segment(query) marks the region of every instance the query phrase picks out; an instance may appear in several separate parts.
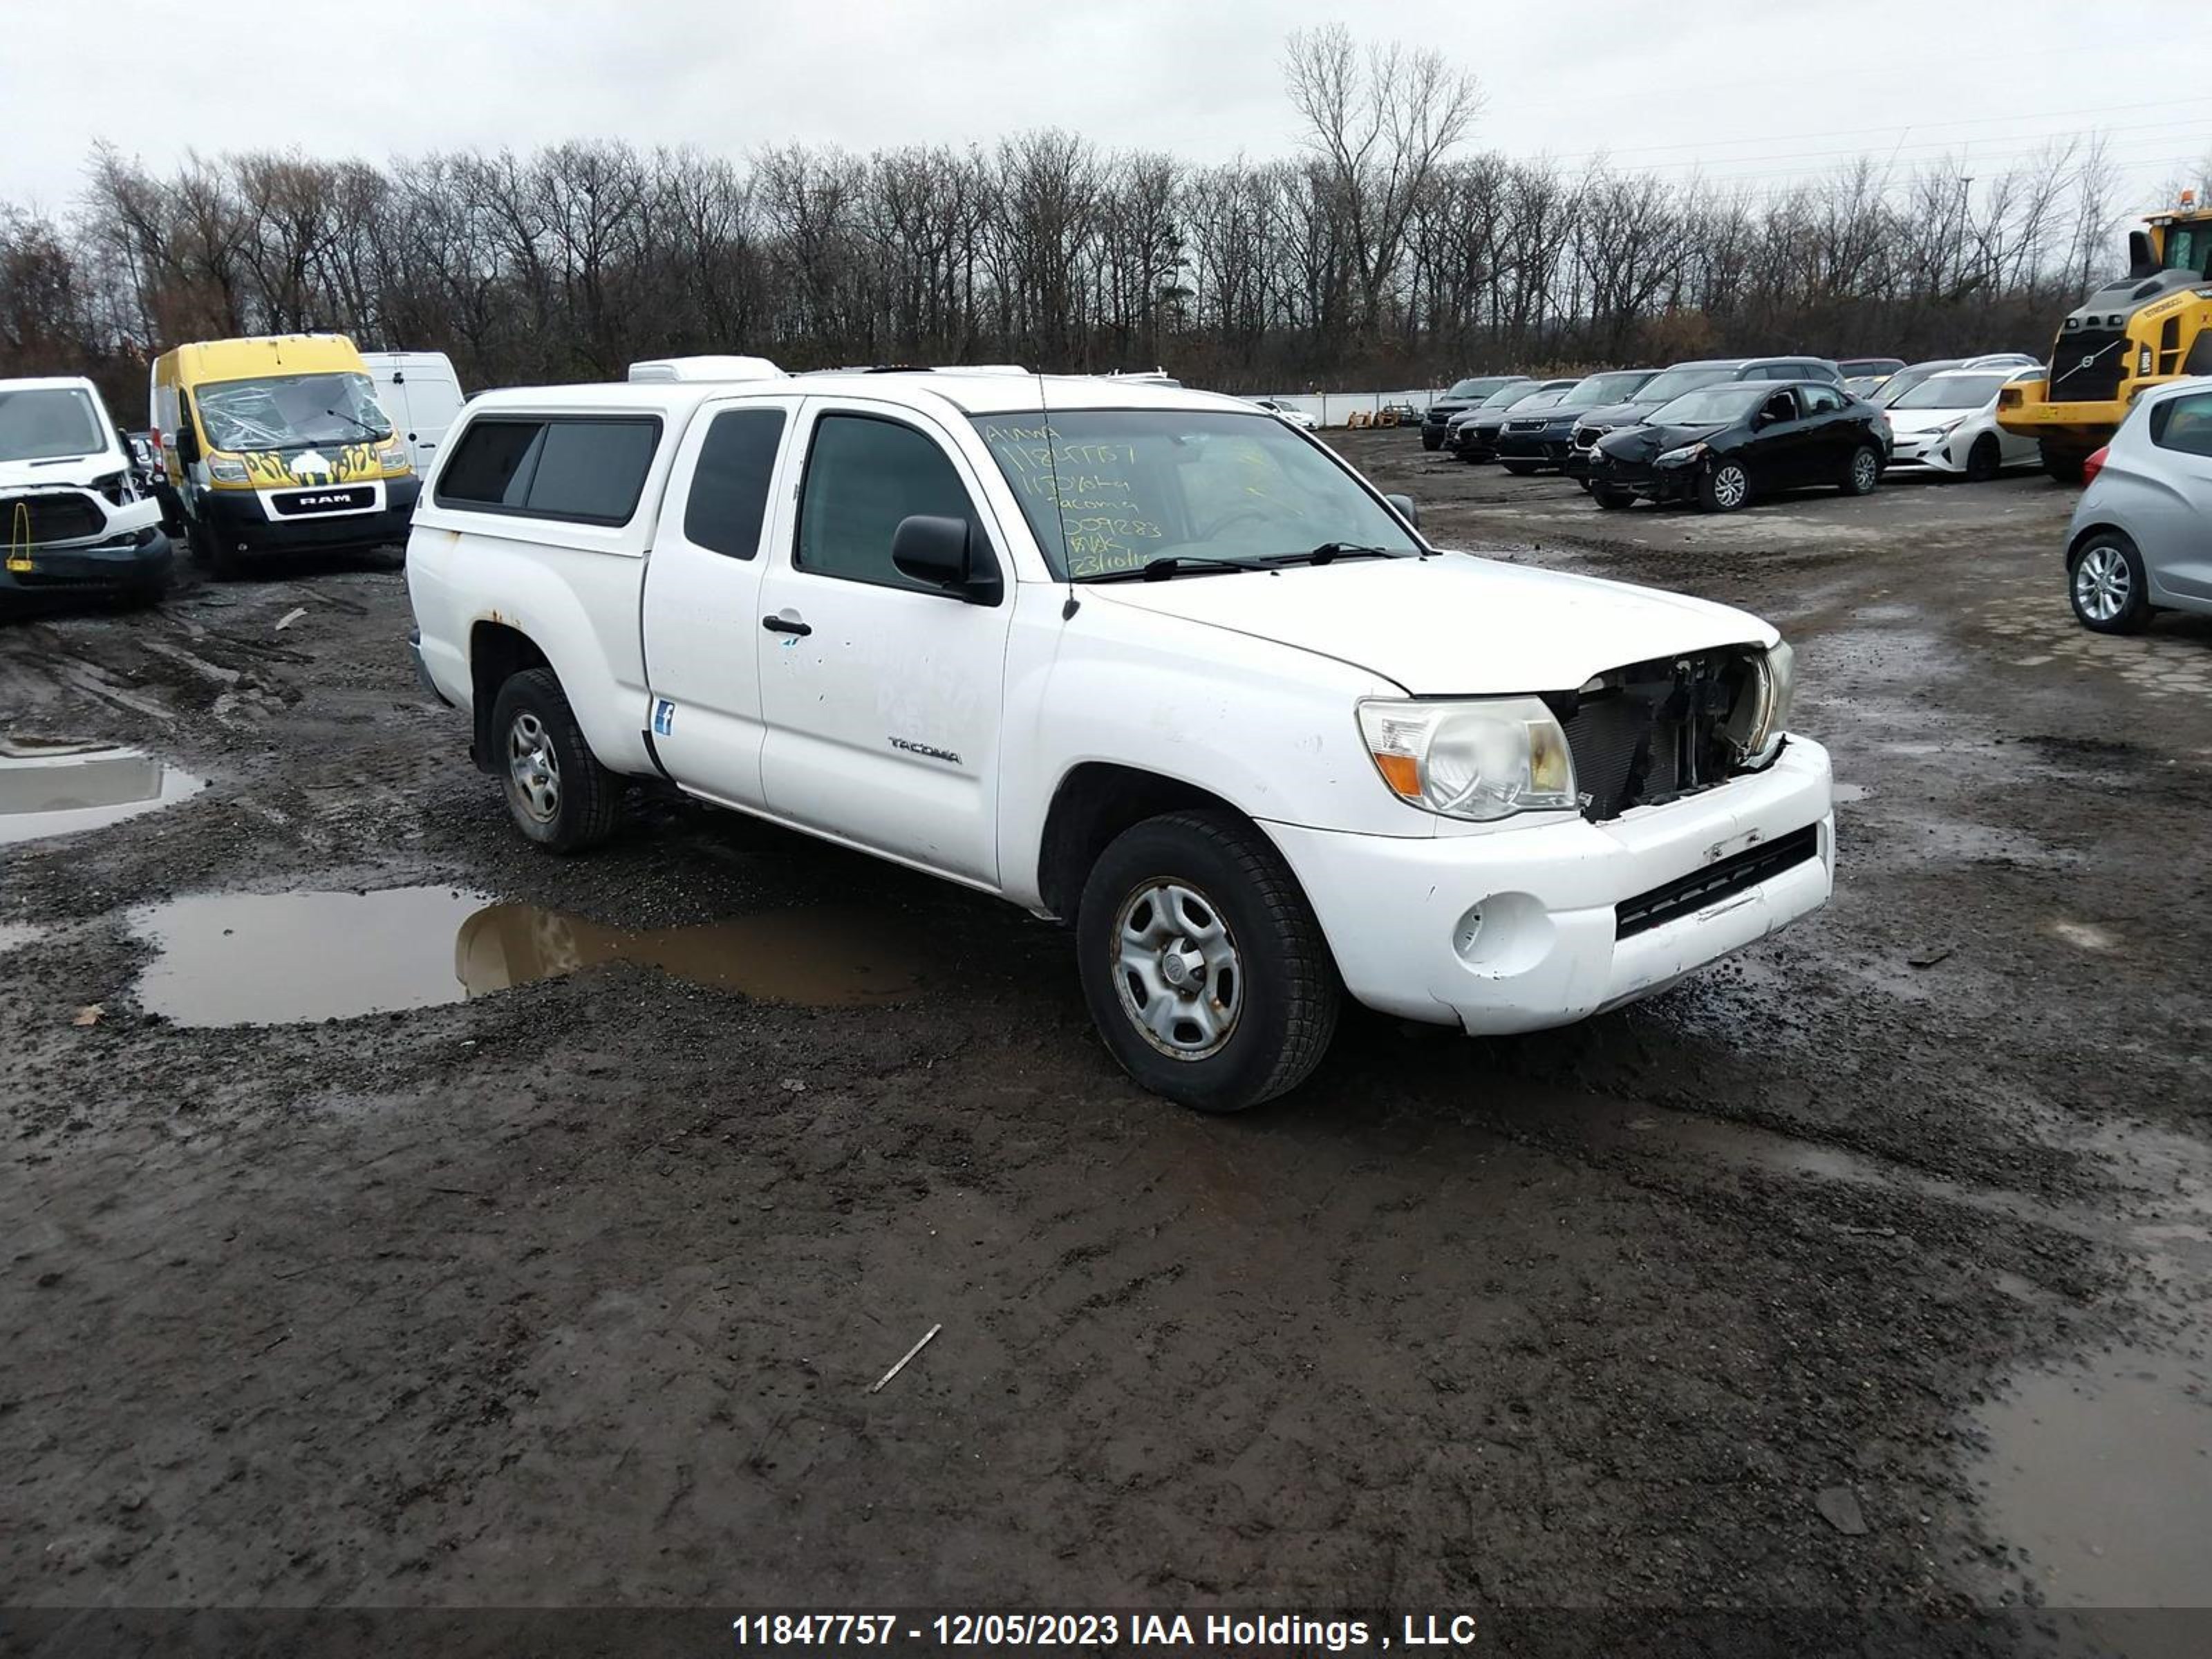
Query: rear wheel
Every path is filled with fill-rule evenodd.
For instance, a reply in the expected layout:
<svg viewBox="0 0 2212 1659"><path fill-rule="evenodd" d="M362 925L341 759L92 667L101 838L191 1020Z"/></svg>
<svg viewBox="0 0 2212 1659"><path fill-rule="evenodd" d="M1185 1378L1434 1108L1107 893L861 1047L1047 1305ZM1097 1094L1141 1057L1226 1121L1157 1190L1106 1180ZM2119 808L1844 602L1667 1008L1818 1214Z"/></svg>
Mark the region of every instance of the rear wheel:
<svg viewBox="0 0 2212 1659"><path fill-rule="evenodd" d="M1740 510L1750 499L1751 487L1747 471L1740 460L1726 458L1715 462L1698 482L1698 503L1707 511L1726 513Z"/></svg>
<svg viewBox="0 0 2212 1659"><path fill-rule="evenodd" d="M558 680L550 669L538 668L514 675L502 684L493 708L494 755L512 820L526 838L551 852L567 853L584 850L606 840L618 823L621 781L593 757Z"/></svg>
<svg viewBox="0 0 2212 1659"><path fill-rule="evenodd" d="M1078 955L1088 1008L1110 1054L1141 1087L1188 1106L1214 1113L1243 1110L1294 1088L1317 1066L1334 1032L1341 994L1321 929L1287 866L1262 834L1232 812L1198 810L1151 818L1126 830L1105 848L1085 883L1077 916Z"/></svg>
<svg viewBox="0 0 2212 1659"><path fill-rule="evenodd" d="M2079 484L2082 482L2085 456L2078 452L2060 449L2045 442L2039 447L2042 468L2049 477L2061 483Z"/></svg>
<svg viewBox="0 0 2212 1659"><path fill-rule="evenodd" d="M1872 493L1879 483L1881 468L1881 453L1871 446L1862 446L1853 453L1841 483L1842 493L1852 496L1863 496Z"/></svg>
<svg viewBox="0 0 2212 1659"><path fill-rule="evenodd" d="M2116 530L2094 531L2075 552L2069 562L2069 597L2078 620L2086 627L2100 633L2122 634L2139 632L2148 623L2152 610L2148 597L2147 574L2139 552L2130 538Z"/></svg>
<svg viewBox="0 0 2212 1659"><path fill-rule="evenodd" d="M1589 483L1585 486L1599 507L1608 510L1617 510L1627 508L1633 504L1635 498L1633 492L1607 484Z"/></svg>
<svg viewBox="0 0 2212 1659"><path fill-rule="evenodd" d="M1969 452L1965 468L1965 477L1969 482L1984 483L1992 481L1999 476L2002 465L2002 453L1998 440L1992 434L1985 434L1976 441Z"/></svg>

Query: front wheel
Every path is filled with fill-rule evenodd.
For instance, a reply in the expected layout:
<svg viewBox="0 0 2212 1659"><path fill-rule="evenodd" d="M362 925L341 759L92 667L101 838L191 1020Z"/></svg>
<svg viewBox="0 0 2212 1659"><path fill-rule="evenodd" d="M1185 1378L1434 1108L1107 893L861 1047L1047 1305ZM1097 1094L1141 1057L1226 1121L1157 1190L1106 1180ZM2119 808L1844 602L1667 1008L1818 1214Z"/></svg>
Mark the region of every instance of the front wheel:
<svg viewBox="0 0 2212 1659"><path fill-rule="evenodd" d="M1851 496L1863 496L1872 494L1880 482L1881 462L1880 453L1871 446L1862 446L1853 453L1841 483L1843 494Z"/></svg>
<svg viewBox="0 0 2212 1659"><path fill-rule="evenodd" d="M1715 463L1698 483L1698 504L1709 512L1728 513L1740 510L1750 500L1751 489L1747 471L1741 462L1732 459L1723 459Z"/></svg>
<svg viewBox="0 0 2212 1659"><path fill-rule="evenodd" d="M2130 538L2114 530L2094 532L2069 561L2069 597L2078 621L2094 632L2124 635L2141 631L2149 622L2152 608L2148 601L2147 574L2139 552Z"/></svg>
<svg viewBox="0 0 2212 1659"><path fill-rule="evenodd" d="M551 852L566 853L585 850L606 840L617 827L620 806L620 781L593 757L558 680L550 669L538 668L512 675L501 688L493 711L494 752L511 819L526 838Z"/></svg>
<svg viewBox="0 0 2212 1659"><path fill-rule="evenodd" d="M1281 856L1261 832L1234 813L1195 810L1152 818L1127 830L1107 847L1085 882L1077 916L1078 953L1086 1002L1109 1053L1138 1085L1182 1104L1213 1113L1243 1110L1292 1089L1317 1066L1334 1032L1341 993L1320 926Z"/></svg>
<svg viewBox="0 0 2212 1659"><path fill-rule="evenodd" d="M1966 464L1964 476L1969 482L1985 483L1997 479L2002 468L2002 453L1999 441L1994 434L1985 434L1976 441L1970 450Z"/></svg>
<svg viewBox="0 0 2212 1659"><path fill-rule="evenodd" d="M1636 499L1632 491L1606 484L1591 483L1585 485L1599 508L1608 510L1621 510L1631 507Z"/></svg>
<svg viewBox="0 0 2212 1659"><path fill-rule="evenodd" d="M1442 441L1441 437L1432 437L1425 433L1421 439L1423 449L1427 452L1433 452L1440 447Z"/></svg>

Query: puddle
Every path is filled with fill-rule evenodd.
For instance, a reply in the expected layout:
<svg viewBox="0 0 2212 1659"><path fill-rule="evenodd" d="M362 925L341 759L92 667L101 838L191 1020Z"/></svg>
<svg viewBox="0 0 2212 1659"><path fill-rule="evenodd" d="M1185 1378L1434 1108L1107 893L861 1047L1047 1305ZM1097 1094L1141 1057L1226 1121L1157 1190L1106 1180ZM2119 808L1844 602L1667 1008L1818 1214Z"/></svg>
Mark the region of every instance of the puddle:
<svg viewBox="0 0 2212 1659"><path fill-rule="evenodd" d="M203 781L136 750L13 742L0 750L0 844L93 830L187 799L203 787Z"/></svg>
<svg viewBox="0 0 2212 1659"><path fill-rule="evenodd" d="M1846 804L1862 801L1868 798L1869 789L1866 785L1847 782L1836 782L1832 785L1832 799L1837 804Z"/></svg>
<svg viewBox="0 0 2212 1659"><path fill-rule="evenodd" d="M1987 1463L1989 1515L1997 1532L2026 1552L2045 1602L2055 1607L2202 1607L2212 1597L2212 1395L2203 1361L2122 1349L2089 1370L2024 1376L2010 1396L1982 1415L1993 1449Z"/></svg>
<svg viewBox="0 0 2212 1659"><path fill-rule="evenodd" d="M830 909L770 912L683 927L634 931L452 888L420 886L364 893L215 894L188 896L133 913L132 929L160 949L137 987L142 1006L180 1024L206 1026L300 1023L439 1006L614 962L630 962L750 998L817 1006L874 1006L912 998L921 989L921 952L893 921L874 913Z"/></svg>

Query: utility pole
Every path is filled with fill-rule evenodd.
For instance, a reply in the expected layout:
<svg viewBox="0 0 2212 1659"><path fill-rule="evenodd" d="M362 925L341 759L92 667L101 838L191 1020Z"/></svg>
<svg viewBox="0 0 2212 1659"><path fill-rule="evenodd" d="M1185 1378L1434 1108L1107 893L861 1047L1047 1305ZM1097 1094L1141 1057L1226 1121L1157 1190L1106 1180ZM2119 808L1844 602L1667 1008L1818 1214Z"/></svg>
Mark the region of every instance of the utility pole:
<svg viewBox="0 0 2212 1659"><path fill-rule="evenodd" d="M1954 291L1963 291L1966 272L1966 233L1968 194L1973 176L1962 174L1959 179L1956 244L1958 250L1958 261Z"/></svg>

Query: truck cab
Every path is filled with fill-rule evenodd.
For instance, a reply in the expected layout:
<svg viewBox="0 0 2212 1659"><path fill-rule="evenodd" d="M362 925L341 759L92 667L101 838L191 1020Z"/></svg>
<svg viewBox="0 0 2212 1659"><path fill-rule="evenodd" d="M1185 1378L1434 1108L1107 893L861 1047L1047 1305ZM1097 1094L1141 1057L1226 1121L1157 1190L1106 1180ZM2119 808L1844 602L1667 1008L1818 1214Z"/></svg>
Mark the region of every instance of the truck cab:
<svg viewBox="0 0 2212 1659"><path fill-rule="evenodd" d="M1644 995L1818 908L1830 893L1834 843L1826 754L1788 730L1794 665L1773 628L1705 601L1440 551L1420 535L1411 501L1382 495L1316 438L1243 401L1123 379L923 370L631 381L479 394L434 464L408 549L416 665L431 690L467 715L471 746L525 838L552 852L580 852L615 833L627 785L643 780L943 878L1073 925L1084 991L1109 1053L1145 1087L1206 1110L1237 1110L1292 1088L1322 1058L1344 995L1403 1018L1492 1033L1563 1024Z"/></svg>

